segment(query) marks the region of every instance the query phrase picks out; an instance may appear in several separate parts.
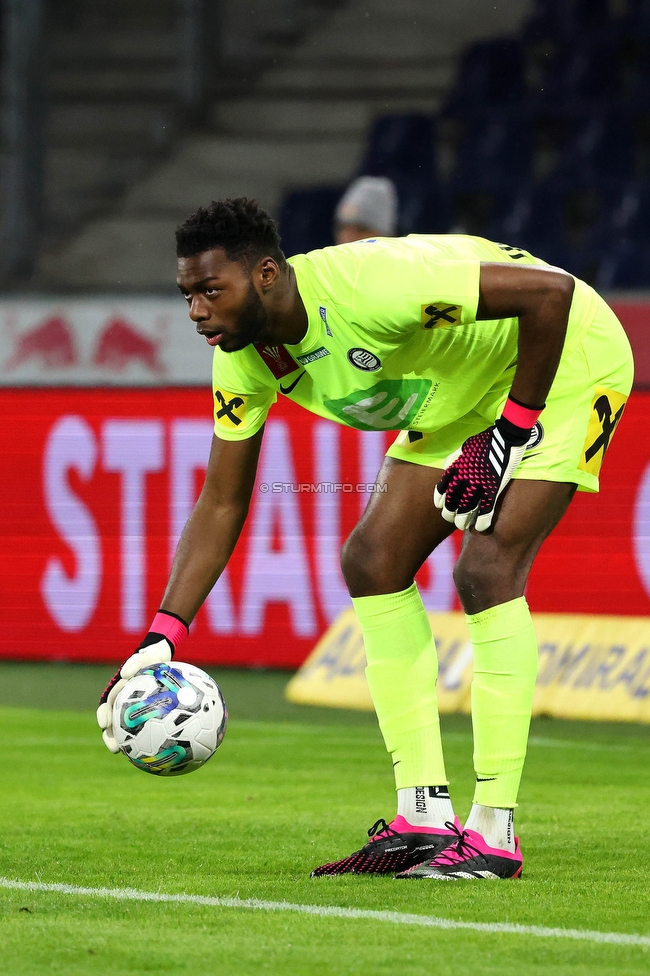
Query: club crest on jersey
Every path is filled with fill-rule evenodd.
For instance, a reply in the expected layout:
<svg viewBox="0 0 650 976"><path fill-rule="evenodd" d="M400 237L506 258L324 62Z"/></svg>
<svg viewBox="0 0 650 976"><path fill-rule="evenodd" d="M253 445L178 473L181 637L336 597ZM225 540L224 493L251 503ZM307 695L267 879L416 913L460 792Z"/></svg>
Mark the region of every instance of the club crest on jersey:
<svg viewBox="0 0 650 976"><path fill-rule="evenodd" d="M299 368L298 365L283 345L272 345L259 343L254 345L256 350L276 379L281 378Z"/></svg>
<svg viewBox="0 0 650 976"><path fill-rule="evenodd" d="M214 392L214 416L216 424L226 429L238 428L245 422L247 397L243 395L234 394L222 389L215 387Z"/></svg>
<svg viewBox="0 0 650 976"><path fill-rule="evenodd" d="M347 356L350 363L358 369L363 371L372 372L378 370L382 364L380 359L375 355L369 351L362 348L353 348L348 351Z"/></svg>
<svg viewBox="0 0 650 976"><path fill-rule="evenodd" d="M463 310L462 306L455 305L444 302L432 302L421 306L421 320L424 329L433 329L456 325L460 324Z"/></svg>

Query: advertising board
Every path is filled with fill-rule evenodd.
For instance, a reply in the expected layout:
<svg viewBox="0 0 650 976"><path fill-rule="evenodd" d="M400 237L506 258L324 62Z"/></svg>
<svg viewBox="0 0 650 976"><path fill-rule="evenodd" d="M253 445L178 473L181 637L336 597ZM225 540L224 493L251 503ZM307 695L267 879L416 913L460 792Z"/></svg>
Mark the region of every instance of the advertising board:
<svg viewBox="0 0 650 976"><path fill-rule="evenodd" d="M0 484L0 581L4 603L0 655L16 659L117 661L138 644L159 605L178 536L200 490L212 436L212 402L209 388L157 388L147 389L7 389L0 391L3 421L0 428L3 474ZM365 508L390 435L347 429L313 416L282 398L268 420L248 522L228 567L195 620L183 654L197 663L296 668L349 601L338 564L338 548ZM650 394L633 395L604 463L601 495L578 494L560 526L542 548L530 578L527 597L535 612L650 615L650 436ZM459 541L457 532L426 563L418 577L427 608L433 612L459 609L451 575Z"/></svg>

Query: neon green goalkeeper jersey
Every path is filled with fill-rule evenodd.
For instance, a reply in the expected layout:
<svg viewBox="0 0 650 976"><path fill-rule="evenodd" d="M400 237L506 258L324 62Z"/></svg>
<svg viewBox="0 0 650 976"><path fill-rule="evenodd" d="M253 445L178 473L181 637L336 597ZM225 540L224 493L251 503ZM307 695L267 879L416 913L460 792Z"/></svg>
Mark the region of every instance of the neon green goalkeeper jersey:
<svg viewBox="0 0 650 976"><path fill-rule="evenodd" d="M282 346L252 345L231 354L215 348L213 367L215 433L226 441L249 438L260 428L280 392L319 416L362 430L406 430L433 432L474 411L493 423L495 403L504 401L513 379L517 359L518 319L476 322L481 262L544 264L526 252L475 237L455 235L424 236L414 235L404 238L380 238L313 251L290 259L308 318L307 332L301 343ZM588 327L600 297L585 283L577 279L563 354L572 352Z"/></svg>

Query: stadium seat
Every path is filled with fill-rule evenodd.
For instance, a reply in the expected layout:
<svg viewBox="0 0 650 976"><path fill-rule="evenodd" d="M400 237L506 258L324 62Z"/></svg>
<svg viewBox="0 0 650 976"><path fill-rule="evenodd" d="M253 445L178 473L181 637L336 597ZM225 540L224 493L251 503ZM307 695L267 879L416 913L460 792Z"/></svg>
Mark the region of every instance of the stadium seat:
<svg viewBox="0 0 650 976"><path fill-rule="evenodd" d="M608 0L536 0L533 13L526 23L524 30L524 36L529 42L546 38L556 41L584 37L587 32L600 30L608 26L610 21L610 13Z"/></svg>
<svg viewBox="0 0 650 976"><path fill-rule="evenodd" d="M601 215L590 233L586 247L608 254L617 242L624 239L644 245L648 242L650 223L650 180L633 180L619 188L609 188L609 197L602 209Z"/></svg>
<svg viewBox="0 0 650 976"><path fill-rule="evenodd" d="M465 120L464 129L457 152L455 168L451 178L451 185L457 191L494 191L507 188L528 179L531 167L532 133L527 114L516 111L487 111L473 114Z"/></svg>
<svg viewBox="0 0 650 976"><path fill-rule="evenodd" d="M624 98L632 110L646 113L650 112L650 36L647 43L643 43L638 37L632 46L631 44L627 56L624 76L625 88ZM649 36L650 34L650 20L649 22Z"/></svg>
<svg viewBox="0 0 650 976"><path fill-rule="evenodd" d="M650 251L647 246L636 241L625 239L619 241L615 248L600 261L595 280L595 286L605 291L619 289L646 289L650 287Z"/></svg>
<svg viewBox="0 0 650 976"><path fill-rule="evenodd" d="M598 35L591 38L569 39L558 45L542 76L540 90L536 96L537 104L554 109L574 109L595 104L607 105L615 101L621 94L623 85L622 58L618 36Z"/></svg>
<svg viewBox="0 0 650 976"><path fill-rule="evenodd" d="M643 179L635 181L627 186L617 199L611 213L611 228L612 236L616 235L634 239L643 239L648 240L650 236L650 174Z"/></svg>
<svg viewBox="0 0 650 976"><path fill-rule="evenodd" d="M621 30L624 35L638 39L650 39L650 0L628 0L627 10L621 22Z"/></svg>
<svg viewBox="0 0 650 976"><path fill-rule="evenodd" d="M550 179L541 185L524 188L517 196L510 211L498 225L491 227L491 236L505 243L522 247L551 264L562 267L578 275L584 275L586 267L592 267L594 260L593 251L585 249L592 230L600 217L604 203L599 186L586 183L583 187L568 189Z"/></svg>
<svg viewBox="0 0 650 976"><path fill-rule="evenodd" d="M398 195L399 212L398 223L398 234L405 235L412 233L429 234L445 233L449 231L453 218L453 210L451 196L435 182L425 182L402 177L395 177L394 180Z"/></svg>
<svg viewBox="0 0 650 976"><path fill-rule="evenodd" d="M466 49L461 60L457 81L442 114L459 117L483 107L505 107L520 104L526 96L523 53L520 42L512 37L475 43Z"/></svg>
<svg viewBox="0 0 650 976"><path fill-rule="evenodd" d="M534 255L552 263L559 263L548 251L567 250L563 246L565 238L560 199L557 193L553 193L546 187L536 187L528 186L518 193L510 210L497 225L491 227L492 235L502 243L525 248Z"/></svg>
<svg viewBox="0 0 650 976"><path fill-rule="evenodd" d="M387 115L377 118L372 126L368 138L367 145L358 175L386 176L394 179L401 176L425 182L432 181L436 178L435 156L435 130L432 116L420 113Z"/></svg>
<svg viewBox="0 0 650 976"><path fill-rule="evenodd" d="M499 241L503 240L499 230L505 216L512 209L513 199L511 190L500 190L498 191L464 191L450 192L451 203L453 210L453 218L450 224L449 232L467 234L484 237Z"/></svg>
<svg viewBox="0 0 650 976"><path fill-rule="evenodd" d="M334 244L333 231L333 218L335 207L345 188L328 186L294 191L286 195L280 208L279 225L283 251L288 256Z"/></svg>
<svg viewBox="0 0 650 976"><path fill-rule="evenodd" d="M636 157L636 135L631 119L624 111L618 110L580 114L568 119L569 133L561 150L552 175L566 186L581 186L584 182L602 179L624 181L630 179L635 175Z"/></svg>

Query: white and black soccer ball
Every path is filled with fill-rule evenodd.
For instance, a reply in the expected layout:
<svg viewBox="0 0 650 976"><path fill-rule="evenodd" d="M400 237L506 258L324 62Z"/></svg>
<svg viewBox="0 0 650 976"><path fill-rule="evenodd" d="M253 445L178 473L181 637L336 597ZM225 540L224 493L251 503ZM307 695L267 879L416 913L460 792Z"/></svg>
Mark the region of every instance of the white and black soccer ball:
<svg viewBox="0 0 650 976"><path fill-rule="evenodd" d="M145 667L130 679L117 695L113 707L113 729L115 738L122 752L138 768L155 775L172 776L187 773L197 769L210 759L224 738L228 716L224 699L218 686L209 675L194 665L173 661Z"/></svg>

